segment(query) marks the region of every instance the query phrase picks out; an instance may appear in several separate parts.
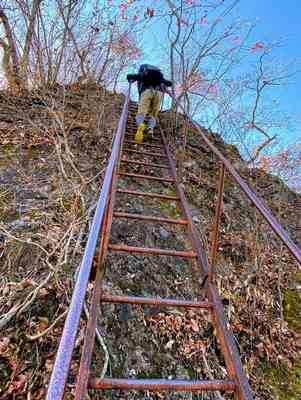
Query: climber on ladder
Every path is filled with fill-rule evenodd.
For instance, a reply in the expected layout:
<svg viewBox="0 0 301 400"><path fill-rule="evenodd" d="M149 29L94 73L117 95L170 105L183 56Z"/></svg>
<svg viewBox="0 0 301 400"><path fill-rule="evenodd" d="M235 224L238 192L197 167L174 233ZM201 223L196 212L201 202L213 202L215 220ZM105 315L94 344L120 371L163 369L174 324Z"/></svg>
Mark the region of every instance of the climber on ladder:
<svg viewBox="0 0 301 400"><path fill-rule="evenodd" d="M164 86L172 86L171 82L165 79L159 68L148 64L142 64L139 69L138 74L127 74L127 80L131 83L137 81L139 98L138 112L136 116L136 121L138 128L135 137L136 143L141 143L143 139L143 134L146 127L144 122L147 114L151 115L150 116L147 129L149 134L153 137L153 131L156 125L156 119L160 110L161 94L162 90L164 90Z"/></svg>

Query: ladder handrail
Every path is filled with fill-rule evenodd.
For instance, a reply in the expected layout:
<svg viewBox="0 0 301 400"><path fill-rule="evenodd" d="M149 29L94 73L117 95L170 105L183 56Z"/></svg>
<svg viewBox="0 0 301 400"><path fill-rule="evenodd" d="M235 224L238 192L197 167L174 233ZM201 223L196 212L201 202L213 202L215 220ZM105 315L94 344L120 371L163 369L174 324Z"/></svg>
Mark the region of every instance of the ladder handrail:
<svg viewBox="0 0 301 400"><path fill-rule="evenodd" d="M186 114L184 107L175 99L170 91L165 88L166 93L176 102L190 122L190 123L194 125L202 138L223 165L246 195L247 197L256 208L271 227L274 232L283 242L297 262L301 267L301 250L292 240L287 232L277 220L261 198L256 194L253 188L249 186L236 170L231 163L217 148L207 137L202 130L199 124L194 121L190 115Z"/></svg>
<svg viewBox="0 0 301 400"><path fill-rule="evenodd" d="M130 98L131 84L127 93L115 137L108 165L106 171L93 220L86 245L84 255L80 266L73 293L61 338L46 397L47 400L57 400L63 398L66 383L69 371L79 323L87 288L93 260L99 236L100 231L104 217L108 199L115 165L118 158L122 134L125 128Z"/></svg>
<svg viewBox="0 0 301 400"><path fill-rule="evenodd" d="M212 304L213 317L212 321L216 331L216 335L220 344L229 376L236 384L236 394L235 399L240 400L253 400L252 392L242 365L239 352L237 346L233 333L229 328L229 324L224 316L223 307L218 291L217 287L210 279L206 280L206 276L211 270L209 265L206 251L203 243L194 225L188 203L182 186L177 180L176 187L177 196L181 199L181 205L183 217L188 221L188 232L192 245L193 250L196 252L197 263L201 269L200 271L202 275L206 293L208 299ZM166 149L167 156L168 156L173 176L176 178L177 174L176 167L171 154L165 135L160 125L161 136Z"/></svg>

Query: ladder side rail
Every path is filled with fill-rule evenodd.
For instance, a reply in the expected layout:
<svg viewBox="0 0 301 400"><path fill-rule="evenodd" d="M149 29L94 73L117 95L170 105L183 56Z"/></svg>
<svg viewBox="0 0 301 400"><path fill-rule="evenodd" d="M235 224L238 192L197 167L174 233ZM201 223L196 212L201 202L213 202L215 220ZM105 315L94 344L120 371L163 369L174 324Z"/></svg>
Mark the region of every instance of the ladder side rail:
<svg viewBox="0 0 301 400"><path fill-rule="evenodd" d="M113 177L113 173L119 156L122 135L125 128L130 98L131 84L127 93L115 137L109 161L102 186L85 249L84 255L80 266L71 301L65 323L59 346L48 389L46 400L58 400L63 398L71 362L74 347L79 323L92 266L94 256L105 214L110 192Z"/></svg>
<svg viewBox="0 0 301 400"><path fill-rule="evenodd" d="M184 191L177 178L176 168L170 152L167 140L160 125L161 136L164 143L166 152L176 184L177 193L181 200L183 216L188 222L188 232L193 246L196 253L197 260L201 268L201 272L205 283L205 287L209 302L213 304L213 320L217 333L218 338L223 351L227 368L230 378L234 380L236 384L235 397L238 400L253 400L252 392L241 363L240 356L233 333L228 328L228 324L223 311L223 307L216 286L207 279L209 272L209 266L205 249L201 240L200 240L193 222Z"/></svg>
<svg viewBox="0 0 301 400"><path fill-rule="evenodd" d="M102 229L100 235L100 239L97 263L96 277L94 283L93 291L90 304L89 315L85 333L85 337L81 357L79 371L78 371L74 398L77 400L83 400L85 399L88 386L88 381L90 373L90 369L95 341L95 337L97 324L97 308L103 290L102 285L105 272L104 263L107 254L109 241L113 218L113 212L115 204L118 181L118 172L120 165L121 155L123 146L125 129L126 125L126 119L121 134L121 138L118 153L113 172L109 194L108 193L109 199L106 209L106 213Z"/></svg>
<svg viewBox="0 0 301 400"><path fill-rule="evenodd" d="M282 241L296 261L301 267L301 249L296 245L287 232L283 227L277 220L261 198L256 194L253 188L248 185L235 169L229 160L226 159L223 155L216 147L207 137L202 130L199 124L194 121L190 115L187 115L188 120L189 119L190 123L194 125L197 130L204 141L210 149L217 157L223 164L229 173L243 191L247 197L260 213L270 226L274 232ZM173 99L178 105L185 115L186 115L185 111L182 105L175 99L173 97L171 93L167 88L166 91Z"/></svg>

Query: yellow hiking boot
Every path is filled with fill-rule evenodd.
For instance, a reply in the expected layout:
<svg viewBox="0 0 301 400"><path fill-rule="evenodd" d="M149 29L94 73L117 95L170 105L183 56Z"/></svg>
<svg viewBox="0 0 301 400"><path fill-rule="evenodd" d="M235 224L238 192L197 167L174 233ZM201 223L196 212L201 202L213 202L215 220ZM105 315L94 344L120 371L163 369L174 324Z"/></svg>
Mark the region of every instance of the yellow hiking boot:
<svg viewBox="0 0 301 400"><path fill-rule="evenodd" d="M143 123L141 123L138 127L135 137L135 141L138 145L139 144L142 142L143 138L143 133L145 128L145 124Z"/></svg>

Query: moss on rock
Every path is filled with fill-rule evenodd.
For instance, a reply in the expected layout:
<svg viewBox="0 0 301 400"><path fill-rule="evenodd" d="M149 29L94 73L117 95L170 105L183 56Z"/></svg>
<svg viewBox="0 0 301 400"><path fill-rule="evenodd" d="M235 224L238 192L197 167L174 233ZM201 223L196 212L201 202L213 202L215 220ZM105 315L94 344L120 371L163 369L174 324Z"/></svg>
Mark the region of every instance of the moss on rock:
<svg viewBox="0 0 301 400"><path fill-rule="evenodd" d="M265 368L265 375L273 390L274 400L299 400L301 391L301 362L296 362L290 369L286 364L282 364L277 368Z"/></svg>
<svg viewBox="0 0 301 400"><path fill-rule="evenodd" d="M0 184L0 220L4 222L9 222L14 220L18 218L19 215L13 206L14 194L3 185L2 187Z"/></svg>
<svg viewBox="0 0 301 400"><path fill-rule="evenodd" d="M168 214L166 215L172 218L180 218L181 216L181 210L179 205L178 202L167 200L162 199L162 200L159 201L158 204L163 213L164 213ZM176 196L176 192L171 190L166 193L166 194L170 196Z"/></svg>
<svg viewBox="0 0 301 400"><path fill-rule="evenodd" d="M284 316L286 321L287 321L289 328L294 329L297 333L301 333L301 296L299 291L298 290L290 289L285 289L284 292Z"/></svg>

